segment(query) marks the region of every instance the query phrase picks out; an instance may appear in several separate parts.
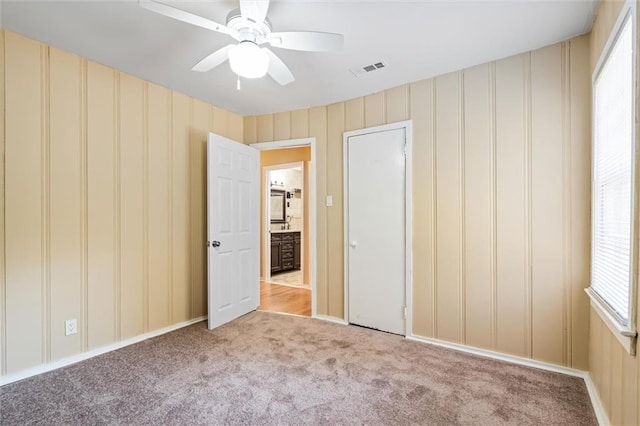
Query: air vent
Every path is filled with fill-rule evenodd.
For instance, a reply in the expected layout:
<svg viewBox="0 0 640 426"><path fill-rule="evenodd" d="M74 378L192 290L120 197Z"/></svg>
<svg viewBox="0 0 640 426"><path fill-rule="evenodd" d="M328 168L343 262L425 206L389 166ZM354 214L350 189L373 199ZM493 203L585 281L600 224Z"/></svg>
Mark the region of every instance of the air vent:
<svg viewBox="0 0 640 426"><path fill-rule="evenodd" d="M376 62L376 63L369 65L368 65L361 67L355 67L350 69L351 72L357 77L361 77L369 73L386 67L386 64L383 62Z"/></svg>

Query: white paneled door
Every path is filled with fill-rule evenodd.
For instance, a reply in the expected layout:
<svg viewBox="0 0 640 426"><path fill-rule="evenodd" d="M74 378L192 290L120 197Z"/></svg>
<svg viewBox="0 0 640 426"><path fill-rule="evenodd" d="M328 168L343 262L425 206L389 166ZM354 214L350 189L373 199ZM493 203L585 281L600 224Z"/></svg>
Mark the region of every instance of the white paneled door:
<svg viewBox="0 0 640 426"><path fill-rule="evenodd" d="M372 132L347 137L345 150L347 172L346 191L347 252L348 310L350 323L403 335L405 334L405 319L406 241L405 156L406 128L398 128L393 130Z"/></svg>
<svg viewBox="0 0 640 426"><path fill-rule="evenodd" d="M256 309L259 304L259 194L258 190L259 150L214 134L208 134L207 169L207 212L208 224L207 228L208 264L208 327L212 329Z"/></svg>

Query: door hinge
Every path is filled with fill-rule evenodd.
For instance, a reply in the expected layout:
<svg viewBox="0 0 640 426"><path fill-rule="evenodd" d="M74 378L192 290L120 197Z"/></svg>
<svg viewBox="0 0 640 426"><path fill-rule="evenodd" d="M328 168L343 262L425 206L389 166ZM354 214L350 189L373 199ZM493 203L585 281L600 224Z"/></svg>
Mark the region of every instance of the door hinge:
<svg viewBox="0 0 640 426"><path fill-rule="evenodd" d="M404 306L403 309L403 319L407 319L407 306Z"/></svg>

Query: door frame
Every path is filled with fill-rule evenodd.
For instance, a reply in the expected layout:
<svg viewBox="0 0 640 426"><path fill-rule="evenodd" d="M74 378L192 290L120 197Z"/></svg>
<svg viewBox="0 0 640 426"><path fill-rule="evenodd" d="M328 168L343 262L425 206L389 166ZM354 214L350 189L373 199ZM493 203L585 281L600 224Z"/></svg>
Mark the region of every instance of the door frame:
<svg viewBox="0 0 640 426"><path fill-rule="evenodd" d="M262 278L266 281L271 278L270 265L271 245L267 238L270 237L270 211L267 200L271 188L269 179L267 179L271 172L277 170L284 170L302 166L303 179L306 183L306 168L303 161L295 162L263 167L262 170L262 175L264 179L264 186L262 189L265 202L262 207L263 216L262 224L264 232L262 234L263 240L262 251L263 265ZM301 255L304 259L304 243L308 237L301 232ZM304 213L305 211L303 202L303 228L304 226ZM301 266L301 270L304 277L305 268ZM309 222L309 227L312 225Z"/></svg>
<svg viewBox="0 0 640 426"><path fill-rule="evenodd" d="M413 139L412 120L407 120L394 123L351 131L344 132L343 137L343 184L344 206L343 226L344 230L343 241L344 263L344 319L349 324L349 205L349 195L348 174L349 169L348 142L350 137L401 129L405 130L406 145L405 152L405 267L405 304L406 308L405 323L405 336L412 336L412 330L412 228L412 145Z"/></svg>
<svg viewBox="0 0 640 426"><path fill-rule="evenodd" d="M316 319L317 315L316 280L317 260L316 236L317 234L316 205L316 182L317 178L316 157L316 138L314 137L283 140L248 144L250 146L259 150L259 151L310 146L311 150L311 156L309 176L309 235L309 256L311 264L310 270L311 292L311 317ZM263 190L258 181L258 185L261 191Z"/></svg>

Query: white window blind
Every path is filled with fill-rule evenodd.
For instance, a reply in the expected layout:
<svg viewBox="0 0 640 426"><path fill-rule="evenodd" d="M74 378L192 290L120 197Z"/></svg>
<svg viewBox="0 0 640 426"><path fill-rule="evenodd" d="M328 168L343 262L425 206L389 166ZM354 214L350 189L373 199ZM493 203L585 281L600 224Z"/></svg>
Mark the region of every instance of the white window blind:
<svg viewBox="0 0 640 426"><path fill-rule="evenodd" d="M632 39L633 31L631 19L627 19L609 53L594 83L594 123L592 217L592 245L591 286L621 324L628 325L630 312L631 274L631 237L634 146L633 135L633 95L634 91Z"/></svg>

